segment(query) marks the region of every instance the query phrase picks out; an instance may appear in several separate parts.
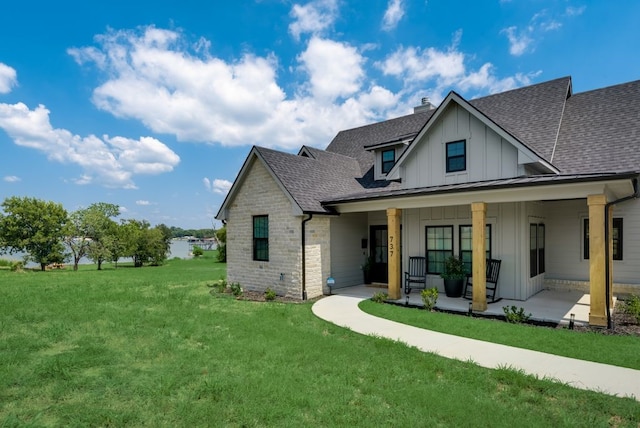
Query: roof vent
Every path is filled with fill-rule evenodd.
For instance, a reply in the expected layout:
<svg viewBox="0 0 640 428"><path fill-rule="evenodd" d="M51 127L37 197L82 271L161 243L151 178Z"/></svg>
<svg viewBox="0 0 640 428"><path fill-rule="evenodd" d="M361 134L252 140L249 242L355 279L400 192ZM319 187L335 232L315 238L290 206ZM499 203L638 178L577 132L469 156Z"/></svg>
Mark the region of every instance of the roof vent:
<svg viewBox="0 0 640 428"><path fill-rule="evenodd" d="M421 105L414 107L414 113L431 110L435 109L435 107L430 101L428 97L422 97L421 101Z"/></svg>

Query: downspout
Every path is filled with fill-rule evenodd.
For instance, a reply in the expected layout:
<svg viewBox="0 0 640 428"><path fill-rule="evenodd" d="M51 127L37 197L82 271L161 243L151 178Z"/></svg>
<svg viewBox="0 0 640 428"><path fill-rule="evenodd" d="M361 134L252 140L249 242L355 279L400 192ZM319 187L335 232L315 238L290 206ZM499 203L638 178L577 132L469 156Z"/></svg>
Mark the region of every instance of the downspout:
<svg viewBox="0 0 640 428"><path fill-rule="evenodd" d="M306 283L306 223L313 218L313 214L310 213L308 218L302 220L301 225L301 231L302 235L301 239L302 253L302 301L307 300Z"/></svg>
<svg viewBox="0 0 640 428"><path fill-rule="evenodd" d="M638 180L637 178L633 180L634 193L630 195L608 203L605 206L604 221L605 219L605 232L604 236L606 245L605 246L605 300L606 306L607 326L608 330L613 328L612 322L610 304L609 306L612 286L610 278L610 256L611 258L609 240L609 207L626 201L640 197L638 186Z"/></svg>

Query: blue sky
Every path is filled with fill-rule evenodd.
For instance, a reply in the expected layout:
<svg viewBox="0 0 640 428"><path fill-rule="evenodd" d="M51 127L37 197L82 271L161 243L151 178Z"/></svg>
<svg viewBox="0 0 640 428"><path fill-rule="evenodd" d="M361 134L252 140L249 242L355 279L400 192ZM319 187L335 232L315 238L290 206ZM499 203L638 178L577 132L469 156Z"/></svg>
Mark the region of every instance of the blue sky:
<svg viewBox="0 0 640 428"><path fill-rule="evenodd" d="M468 99L571 74L575 93L640 79L640 2L635 0L601 1L557 0L494 0L459 2L444 0L333 0L295 1L273 0L219 1L113 0L106 2L36 0L3 4L0 19L0 201L9 196L26 196L59 202L70 212L98 201L119 204L123 218L136 218L186 228L211 228L213 218L253 144L295 152L304 144L324 148L339 130L406 114L426 95L435 105L452 89Z"/></svg>

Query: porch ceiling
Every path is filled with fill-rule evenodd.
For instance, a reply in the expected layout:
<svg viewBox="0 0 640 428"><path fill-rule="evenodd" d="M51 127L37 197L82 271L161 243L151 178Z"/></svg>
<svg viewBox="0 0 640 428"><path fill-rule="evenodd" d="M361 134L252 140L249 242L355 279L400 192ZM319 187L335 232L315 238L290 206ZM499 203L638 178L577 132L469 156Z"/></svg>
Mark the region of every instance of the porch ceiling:
<svg viewBox="0 0 640 428"><path fill-rule="evenodd" d="M443 206L466 205L476 202L497 203L535 201L579 199L596 194L604 194L611 200L634 194L633 180L638 176L634 174L599 176L556 176L522 177L511 179L482 182L454 184L424 188L397 190L393 191L349 196L332 201L326 201L326 205L334 207L339 213L360 212L383 210L390 207L404 209Z"/></svg>

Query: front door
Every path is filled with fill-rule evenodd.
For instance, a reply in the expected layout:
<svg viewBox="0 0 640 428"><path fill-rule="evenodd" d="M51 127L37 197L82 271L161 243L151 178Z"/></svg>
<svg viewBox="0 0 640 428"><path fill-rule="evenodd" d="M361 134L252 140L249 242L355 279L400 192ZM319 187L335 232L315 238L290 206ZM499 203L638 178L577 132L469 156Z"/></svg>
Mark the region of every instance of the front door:
<svg viewBox="0 0 640 428"><path fill-rule="evenodd" d="M373 264L372 262L371 278L373 282L386 283L388 282L388 234L387 225L382 226L370 226L370 257L372 258Z"/></svg>

